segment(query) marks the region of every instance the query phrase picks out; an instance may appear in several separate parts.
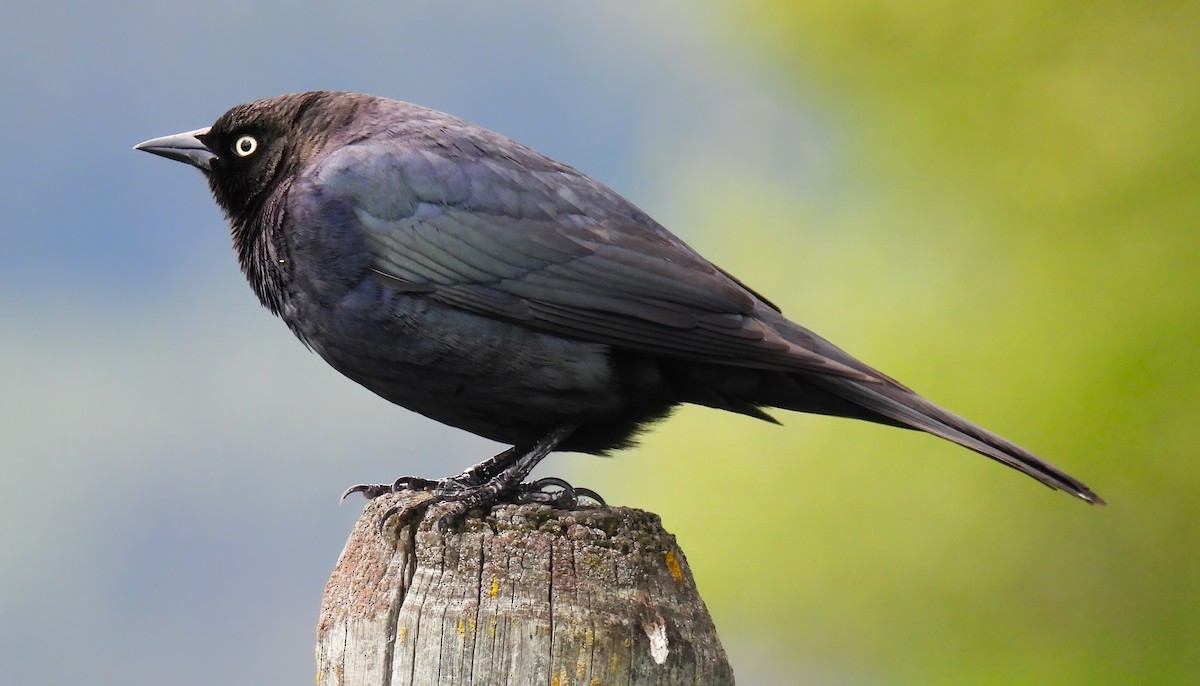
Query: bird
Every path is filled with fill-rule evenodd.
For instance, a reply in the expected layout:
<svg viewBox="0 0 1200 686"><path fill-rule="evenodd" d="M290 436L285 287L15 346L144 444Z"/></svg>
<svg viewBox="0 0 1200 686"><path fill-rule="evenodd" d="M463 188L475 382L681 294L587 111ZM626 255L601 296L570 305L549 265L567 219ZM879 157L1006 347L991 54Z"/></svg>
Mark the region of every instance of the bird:
<svg viewBox="0 0 1200 686"><path fill-rule="evenodd" d="M259 301L334 369L382 398L432 419L512 447L450 478L401 477L392 483L351 487L371 498L402 488L425 488L452 507L449 517L509 499L535 499L557 485L572 498L578 493L559 478L524 483L534 467L553 450L605 454L630 446L642 431L683 404L701 405L777 423L767 408L849 418L926 432L978 453L1094 505L1105 501L1077 479L1016 444L941 408L787 317L771 301L701 255L617 192L574 169L504 136L432 108L366 94L318 90L282 95L234 106L207 128L147 140L134 147L200 169L229 225L239 265Z"/></svg>

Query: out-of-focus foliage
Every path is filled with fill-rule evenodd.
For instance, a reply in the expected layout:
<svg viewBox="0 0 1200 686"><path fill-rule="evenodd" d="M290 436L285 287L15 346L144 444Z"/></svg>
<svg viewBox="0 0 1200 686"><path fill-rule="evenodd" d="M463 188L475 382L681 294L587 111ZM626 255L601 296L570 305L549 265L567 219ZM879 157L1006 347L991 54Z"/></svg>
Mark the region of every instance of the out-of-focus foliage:
<svg viewBox="0 0 1200 686"><path fill-rule="evenodd" d="M723 7L732 42L772 68L779 85L822 109L842 161L826 193L793 188L785 178L738 178L715 167L695 173L688 210L726 257L722 264L774 299L788 314L939 402L1027 446L1078 476L1111 502L1093 509L959 448L900 430L780 413L784 429L692 408L648 437L639 456L640 502L654 502L686 550L727 644L795 667L795 682L950 684L1195 684L1200 677L1200 374L1200 14L1195 3L1063 2L800 2L782 0Z"/></svg>

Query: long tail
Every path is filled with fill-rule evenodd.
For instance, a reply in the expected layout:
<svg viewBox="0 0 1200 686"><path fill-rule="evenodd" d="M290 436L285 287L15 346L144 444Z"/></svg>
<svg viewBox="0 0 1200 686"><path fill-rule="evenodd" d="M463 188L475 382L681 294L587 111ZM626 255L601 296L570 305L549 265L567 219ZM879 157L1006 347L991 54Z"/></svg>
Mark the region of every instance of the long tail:
<svg viewBox="0 0 1200 686"><path fill-rule="evenodd" d="M884 376L877 382L866 382L847 378L813 374L804 376L807 382L899 425L924 431L948 440L993 459L1025 474L1052 488L1065 491L1093 505L1104 505L1105 501L1081 482L1025 449L989 431L937 406Z"/></svg>

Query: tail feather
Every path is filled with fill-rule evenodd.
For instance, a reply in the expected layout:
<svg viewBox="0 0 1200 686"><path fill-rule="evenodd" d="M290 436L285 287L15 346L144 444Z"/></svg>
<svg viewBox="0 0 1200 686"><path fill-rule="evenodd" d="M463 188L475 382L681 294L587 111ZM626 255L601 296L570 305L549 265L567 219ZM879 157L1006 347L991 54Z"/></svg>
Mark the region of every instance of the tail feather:
<svg viewBox="0 0 1200 686"><path fill-rule="evenodd" d="M941 437L986 456L1023 473L1052 488L1065 491L1093 505L1104 505L1105 501L1078 480L1028 451L1007 440L937 406L903 387L883 379L875 383L859 381L847 378L813 374L805 377L807 381L829 392L897 423Z"/></svg>

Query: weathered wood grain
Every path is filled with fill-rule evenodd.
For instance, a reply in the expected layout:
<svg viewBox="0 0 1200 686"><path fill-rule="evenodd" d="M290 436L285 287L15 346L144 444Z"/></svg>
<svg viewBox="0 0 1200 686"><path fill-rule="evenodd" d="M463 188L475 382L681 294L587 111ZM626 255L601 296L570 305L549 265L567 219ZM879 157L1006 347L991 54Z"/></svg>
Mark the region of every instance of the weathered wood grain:
<svg viewBox="0 0 1200 686"><path fill-rule="evenodd" d="M626 508L589 508L566 512L539 505L501 506L482 518L474 513L448 534L438 534L431 525L440 513L436 507L407 523L392 522L380 533L379 516L393 504L421 502L425 493L408 493L376 499L365 508L327 585L318 628L318 685L323 686L449 686L532 685L560 686L733 684L733 676L711 620L693 582L685 556L654 514Z"/></svg>

